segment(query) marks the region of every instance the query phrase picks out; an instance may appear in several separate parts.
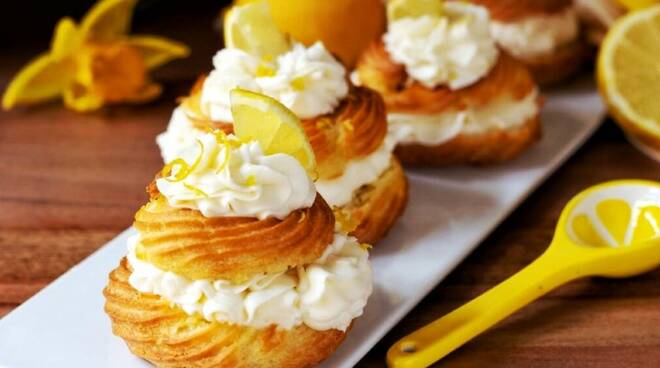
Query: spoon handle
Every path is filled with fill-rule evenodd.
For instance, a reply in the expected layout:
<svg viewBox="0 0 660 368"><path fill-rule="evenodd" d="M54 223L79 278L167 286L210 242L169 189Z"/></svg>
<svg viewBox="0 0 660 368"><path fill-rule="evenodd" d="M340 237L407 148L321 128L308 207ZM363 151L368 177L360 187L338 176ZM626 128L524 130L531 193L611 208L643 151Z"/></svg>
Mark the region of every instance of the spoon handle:
<svg viewBox="0 0 660 368"><path fill-rule="evenodd" d="M390 348L387 354L388 366L396 368L407 368L426 367L438 360L524 306L553 289L571 280L581 276L567 259L560 257L560 252L552 252L548 251L524 269L482 295L450 313L401 339Z"/></svg>

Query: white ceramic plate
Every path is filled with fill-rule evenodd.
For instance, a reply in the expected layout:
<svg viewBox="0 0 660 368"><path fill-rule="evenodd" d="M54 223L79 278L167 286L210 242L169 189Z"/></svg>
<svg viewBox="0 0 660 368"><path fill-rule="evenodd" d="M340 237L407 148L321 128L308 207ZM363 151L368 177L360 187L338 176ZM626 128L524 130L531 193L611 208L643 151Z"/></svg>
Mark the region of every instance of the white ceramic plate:
<svg viewBox="0 0 660 368"><path fill-rule="evenodd" d="M593 133L604 115L604 109L591 82L582 82L550 94L543 111L544 133L542 141L514 162L488 168L462 168L410 171L410 201L404 216L385 241L377 246L371 256L375 274L375 289L363 316L359 318L345 342L322 367L352 367L407 313L490 233L498 224ZM116 266L126 250L125 240L135 230L129 229L62 276L0 321L0 368L24 368L63 367L72 368L149 367L147 363L133 356L120 339L112 335L109 320L103 311L104 300L101 293L110 270Z"/></svg>

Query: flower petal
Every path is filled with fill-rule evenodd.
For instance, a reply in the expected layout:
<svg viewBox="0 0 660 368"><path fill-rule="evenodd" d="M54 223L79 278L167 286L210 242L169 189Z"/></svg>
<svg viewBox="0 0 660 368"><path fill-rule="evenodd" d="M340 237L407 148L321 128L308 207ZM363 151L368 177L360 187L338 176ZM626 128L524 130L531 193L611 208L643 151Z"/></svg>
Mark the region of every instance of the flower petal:
<svg viewBox="0 0 660 368"><path fill-rule="evenodd" d="M81 29L84 39L97 42L108 42L114 40L128 33L135 4L137 0L101 0L90 9L81 22Z"/></svg>
<svg viewBox="0 0 660 368"><path fill-rule="evenodd" d="M124 101L128 103L144 103L152 100L156 98L160 95L162 91L162 87L158 84L154 83L148 83L144 88L132 95L126 97Z"/></svg>
<svg viewBox="0 0 660 368"><path fill-rule="evenodd" d="M80 33L74 21L70 17L65 17L58 22L55 29L53 38L51 42L51 54L57 59L63 58L73 53L80 45L82 40L81 41Z"/></svg>
<svg viewBox="0 0 660 368"><path fill-rule="evenodd" d="M127 40L128 44L136 48L141 54L148 69L155 68L177 58L183 58L188 56L190 52L188 47L181 43L164 38L155 36L139 36L132 36Z"/></svg>
<svg viewBox="0 0 660 368"><path fill-rule="evenodd" d="M77 83L73 83L63 91L63 97L64 105L68 108L78 112L87 112L96 110L103 106L104 102L102 97L94 93L92 89Z"/></svg>
<svg viewBox="0 0 660 368"><path fill-rule="evenodd" d="M3 109L8 110L20 104L29 105L49 100L59 96L72 79L75 65L71 58L58 59L48 52L37 57L20 70L8 86L4 94L2 101L2 105Z"/></svg>

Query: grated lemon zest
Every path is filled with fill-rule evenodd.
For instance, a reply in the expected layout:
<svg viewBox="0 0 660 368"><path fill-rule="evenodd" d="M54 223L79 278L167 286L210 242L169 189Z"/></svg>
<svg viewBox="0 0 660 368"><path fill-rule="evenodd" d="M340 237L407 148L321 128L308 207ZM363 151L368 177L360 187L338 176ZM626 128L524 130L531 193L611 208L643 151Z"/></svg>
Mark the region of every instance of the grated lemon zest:
<svg viewBox="0 0 660 368"><path fill-rule="evenodd" d="M186 161L180 158L176 158L165 165L161 171L161 175L167 180L171 182L179 182L187 177L189 170L189 166ZM174 168L179 168L174 175ZM170 178L173 174L174 178Z"/></svg>
<svg viewBox="0 0 660 368"><path fill-rule="evenodd" d="M351 132L355 131L354 130L354 128L350 120L343 120L342 122L342 126L347 130Z"/></svg>
<svg viewBox="0 0 660 368"><path fill-rule="evenodd" d="M303 91L305 88L305 83L306 85L305 78L306 77L301 77L298 77L291 80L290 84L295 91Z"/></svg>
<svg viewBox="0 0 660 368"><path fill-rule="evenodd" d="M330 128L332 125L330 119L326 118L320 118L316 123L316 128L320 130L324 130Z"/></svg>
<svg viewBox="0 0 660 368"><path fill-rule="evenodd" d="M263 64L259 64L257 67L256 72L256 77L271 77L275 75L277 71L273 68L267 65Z"/></svg>
<svg viewBox="0 0 660 368"><path fill-rule="evenodd" d="M216 171L216 175L224 170L225 170L229 162L230 158L230 150L232 147L231 141L227 135L221 130L217 130L215 133L216 140L218 144L224 146L224 157L223 161L220 165Z"/></svg>
<svg viewBox="0 0 660 368"><path fill-rule="evenodd" d="M184 182L183 185L186 188L194 192L194 193L203 197L209 197L206 193L197 187L190 184Z"/></svg>
<svg viewBox="0 0 660 368"><path fill-rule="evenodd" d="M248 186L252 186L256 184L256 177L253 175L249 175L246 180L245 185Z"/></svg>
<svg viewBox="0 0 660 368"><path fill-rule="evenodd" d="M365 243L360 243L360 247L363 249L368 251L369 250L373 248L373 246L369 244Z"/></svg>
<svg viewBox="0 0 660 368"><path fill-rule="evenodd" d="M200 151L197 156L192 166L189 166L187 162L181 158L177 158L171 161L163 167L161 171L161 175L167 180L171 182L178 182L183 180L189 176L197 167L201 161L204 151L204 147L201 141L197 138L197 143L200 147ZM175 167L179 168L176 173L177 174L172 174ZM174 175L173 179L170 177Z"/></svg>

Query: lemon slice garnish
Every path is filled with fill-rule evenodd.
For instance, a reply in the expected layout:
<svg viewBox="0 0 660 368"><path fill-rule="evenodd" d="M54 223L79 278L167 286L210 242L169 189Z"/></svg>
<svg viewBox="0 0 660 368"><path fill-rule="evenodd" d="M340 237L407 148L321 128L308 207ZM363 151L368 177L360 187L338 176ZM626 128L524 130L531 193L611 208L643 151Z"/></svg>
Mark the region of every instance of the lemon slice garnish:
<svg viewBox="0 0 660 368"><path fill-rule="evenodd" d="M262 0L232 7L226 15L224 21L224 28L225 46L231 48L236 48L241 49L251 54L261 58L272 58L286 51L290 48L290 44L286 36L279 30L272 17L269 4L266 0Z"/></svg>
<svg viewBox="0 0 660 368"><path fill-rule="evenodd" d="M235 134L242 140L257 140L266 154L284 153L295 157L310 174L314 176L316 168L315 156L300 121L293 112L276 100L267 96L242 89L235 89L230 92L231 108L234 121L233 125Z"/></svg>
<svg viewBox="0 0 660 368"><path fill-rule="evenodd" d="M387 18L389 23L407 17L420 17L425 15L440 16L443 14L443 5L441 0L392 0L387 2Z"/></svg>
<svg viewBox="0 0 660 368"><path fill-rule="evenodd" d="M600 90L613 116L628 133L660 150L660 89L660 6L655 6L647 9L631 13L615 23L604 40L598 57L597 74Z"/></svg>

